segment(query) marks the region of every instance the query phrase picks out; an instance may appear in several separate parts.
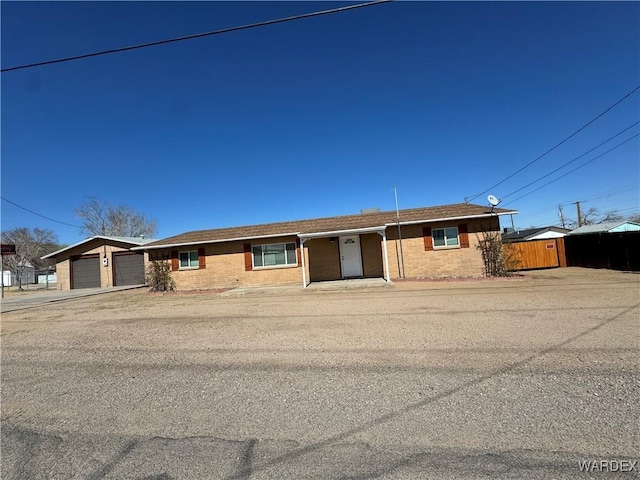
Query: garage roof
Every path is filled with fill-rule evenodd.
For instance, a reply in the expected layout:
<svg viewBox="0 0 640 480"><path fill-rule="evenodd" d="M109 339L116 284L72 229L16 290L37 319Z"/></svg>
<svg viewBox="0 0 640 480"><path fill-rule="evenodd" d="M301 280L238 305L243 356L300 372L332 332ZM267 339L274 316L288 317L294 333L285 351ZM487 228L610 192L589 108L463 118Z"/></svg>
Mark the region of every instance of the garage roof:
<svg viewBox="0 0 640 480"><path fill-rule="evenodd" d="M136 246L144 245L151 242L157 241L156 239L152 239L140 237L107 236L97 235L84 240L41 257L43 259L55 257L67 251L97 239L119 243L125 243L133 246L138 245Z"/></svg>

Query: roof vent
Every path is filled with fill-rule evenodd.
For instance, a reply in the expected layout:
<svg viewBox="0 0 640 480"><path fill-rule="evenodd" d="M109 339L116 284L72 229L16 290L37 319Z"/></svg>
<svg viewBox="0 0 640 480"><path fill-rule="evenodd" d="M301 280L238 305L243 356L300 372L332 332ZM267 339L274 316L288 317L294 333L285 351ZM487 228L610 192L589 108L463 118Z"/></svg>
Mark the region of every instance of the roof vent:
<svg viewBox="0 0 640 480"><path fill-rule="evenodd" d="M368 214L378 213L380 212L380 208L374 207L376 208L371 208L361 209L360 213L363 215Z"/></svg>

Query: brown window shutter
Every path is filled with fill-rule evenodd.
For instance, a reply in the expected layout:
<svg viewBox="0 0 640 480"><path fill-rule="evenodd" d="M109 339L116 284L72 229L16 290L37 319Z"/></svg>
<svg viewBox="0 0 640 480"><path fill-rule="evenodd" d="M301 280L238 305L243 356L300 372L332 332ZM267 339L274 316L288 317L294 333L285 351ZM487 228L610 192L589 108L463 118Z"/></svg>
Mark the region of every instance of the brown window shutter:
<svg viewBox="0 0 640 480"><path fill-rule="evenodd" d="M172 250L171 253L171 271L175 271L179 269L178 252L177 250Z"/></svg>
<svg viewBox="0 0 640 480"><path fill-rule="evenodd" d="M245 267L245 271L250 271L252 270L253 262L252 257L251 244L244 244L244 255Z"/></svg>
<svg viewBox="0 0 640 480"><path fill-rule="evenodd" d="M432 231L431 227L424 227L423 229L424 245L425 251L433 250L433 246Z"/></svg>
<svg viewBox="0 0 640 480"><path fill-rule="evenodd" d="M301 260L301 250L300 239L297 239L296 242L296 248L297 262L297 266L300 267L302 265Z"/></svg>
<svg viewBox="0 0 640 480"><path fill-rule="evenodd" d="M469 248L469 242L468 227L466 223L464 224L458 224L458 228L460 245L461 248Z"/></svg>
<svg viewBox="0 0 640 480"><path fill-rule="evenodd" d="M199 268L201 269L205 269L206 267L206 261L205 248L198 248L198 254Z"/></svg>

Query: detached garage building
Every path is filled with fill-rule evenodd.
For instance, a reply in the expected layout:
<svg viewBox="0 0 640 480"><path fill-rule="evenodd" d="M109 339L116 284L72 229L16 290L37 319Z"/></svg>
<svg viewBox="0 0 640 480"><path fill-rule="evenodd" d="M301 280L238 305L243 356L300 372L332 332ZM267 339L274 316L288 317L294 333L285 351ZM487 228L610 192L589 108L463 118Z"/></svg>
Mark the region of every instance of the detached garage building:
<svg viewBox="0 0 640 480"><path fill-rule="evenodd" d="M135 285L144 284L145 253L131 251L131 247L137 247L156 240L136 237L95 236L81 242L57 251L43 257L42 259L55 258L56 262L57 284L59 290L65 290L87 288L105 288L115 286Z"/></svg>

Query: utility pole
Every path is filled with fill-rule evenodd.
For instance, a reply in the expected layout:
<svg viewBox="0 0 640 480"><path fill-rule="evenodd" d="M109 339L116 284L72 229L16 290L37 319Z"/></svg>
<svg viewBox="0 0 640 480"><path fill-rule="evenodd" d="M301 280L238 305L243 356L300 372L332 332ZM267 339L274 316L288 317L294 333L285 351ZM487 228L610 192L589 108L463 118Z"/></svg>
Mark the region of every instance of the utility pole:
<svg viewBox="0 0 640 480"><path fill-rule="evenodd" d="M563 229L566 228L565 223L565 219L563 213L562 206L561 204L558 206L559 210L559 214L561 221L562 227Z"/></svg>
<svg viewBox="0 0 640 480"><path fill-rule="evenodd" d="M581 227L582 225L582 219L580 203L582 202L578 201L574 203L576 204L577 210L577 217L578 227Z"/></svg>
<svg viewBox="0 0 640 480"><path fill-rule="evenodd" d="M397 225L399 241L400 266L401 270L400 274L400 278L405 278L405 273L403 252L402 245L402 239L399 214L397 192L397 188L394 184L393 188L395 200Z"/></svg>

